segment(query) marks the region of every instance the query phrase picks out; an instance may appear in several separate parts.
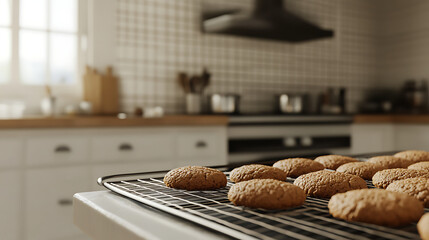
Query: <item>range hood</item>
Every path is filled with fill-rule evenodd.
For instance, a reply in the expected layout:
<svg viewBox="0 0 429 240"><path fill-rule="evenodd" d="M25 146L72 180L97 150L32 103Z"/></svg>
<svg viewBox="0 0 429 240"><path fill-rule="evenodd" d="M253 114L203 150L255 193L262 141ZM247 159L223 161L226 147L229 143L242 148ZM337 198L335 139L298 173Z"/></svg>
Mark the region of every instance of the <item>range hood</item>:
<svg viewBox="0 0 429 240"><path fill-rule="evenodd" d="M249 12L237 10L213 11L203 11L202 20L202 31L206 33L224 34L248 37L276 40L280 41L297 42L329 37L333 37L333 31L323 29L313 24L286 10L283 5L283 0L255 0L255 6L253 10Z"/></svg>

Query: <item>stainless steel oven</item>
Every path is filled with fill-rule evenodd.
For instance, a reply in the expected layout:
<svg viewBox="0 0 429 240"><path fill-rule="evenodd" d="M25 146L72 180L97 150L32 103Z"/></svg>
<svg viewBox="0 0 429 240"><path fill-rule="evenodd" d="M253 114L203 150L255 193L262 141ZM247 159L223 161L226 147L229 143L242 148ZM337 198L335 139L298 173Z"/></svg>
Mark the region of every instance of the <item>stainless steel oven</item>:
<svg viewBox="0 0 429 240"><path fill-rule="evenodd" d="M239 115L230 117L228 131L228 157L229 163L255 162L262 161L270 161L277 160L289 157L308 156L314 156L326 154L350 154L351 144L351 130L352 116L348 115L297 115L253 116Z"/></svg>

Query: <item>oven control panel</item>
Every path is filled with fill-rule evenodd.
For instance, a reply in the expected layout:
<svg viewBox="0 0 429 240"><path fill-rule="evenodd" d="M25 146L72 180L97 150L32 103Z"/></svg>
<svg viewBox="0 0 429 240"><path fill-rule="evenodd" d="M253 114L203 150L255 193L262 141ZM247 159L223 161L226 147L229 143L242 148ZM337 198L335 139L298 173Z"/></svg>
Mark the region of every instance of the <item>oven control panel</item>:
<svg viewBox="0 0 429 240"><path fill-rule="evenodd" d="M316 155L320 153L324 153L347 154L351 148L351 124L347 123L336 123L334 124L302 124L260 125L233 125L228 127L228 158L230 163L237 162L233 159L238 159L244 162L265 160L266 159L281 159L285 157L295 156Z"/></svg>

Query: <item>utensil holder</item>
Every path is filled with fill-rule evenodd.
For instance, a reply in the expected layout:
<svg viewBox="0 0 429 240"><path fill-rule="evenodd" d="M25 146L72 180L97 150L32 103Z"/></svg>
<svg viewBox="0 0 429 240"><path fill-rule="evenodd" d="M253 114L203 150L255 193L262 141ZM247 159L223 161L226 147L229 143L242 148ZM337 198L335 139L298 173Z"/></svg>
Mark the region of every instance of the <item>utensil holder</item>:
<svg viewBox="0 0 429 240"><path fill-rule="evenodd" d="M47 117L54 117L56 114L56 98L54 97L45 97L41 102L41 110L43 115Z"/></svg>
<svg viewBox="0 0 429 240"><path fill-rule="evenodd" d="M202 104L201 100L202 100L201 94L189 93L187 94L186 95L186 113L189 114L200 114L202 111Z"/></svg>

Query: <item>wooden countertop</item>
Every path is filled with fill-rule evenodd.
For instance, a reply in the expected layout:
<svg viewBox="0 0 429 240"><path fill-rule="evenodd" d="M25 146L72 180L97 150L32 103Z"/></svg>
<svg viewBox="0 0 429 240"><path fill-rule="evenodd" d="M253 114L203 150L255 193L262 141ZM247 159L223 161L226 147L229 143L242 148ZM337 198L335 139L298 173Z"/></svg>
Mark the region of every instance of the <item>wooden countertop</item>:
<svg viewBox="0 0 429 240"><path fill-rule="evenodd" d="M161 126L226 126L228 123L228 116L216 115L200 115L196 116L186 115L170 115L160 118L138 118L134 117L123 119L111 116L76 116L72 117L64 116L52 118L40 117L31 117L19 119L0 119L0 129L29 128L74 128L105 127L116 127ZM385 115L359 114L354 116L353 122L359 124L380 123L429 124L429 114L421 115Z"/></svg>
<svg viewBox="0 0 429 240"><path fill-rule="evenodd" d="M166 116L159 118L138 118L134 117L132 118L120 119L116 117L94 116L59 117L49 118L37 117L17 119L0 119L0 129L25 128L70 128L77 127L75 128L98 127L122 127L155 126L203 126L228 125L228 116L219 116L203 115L199 116L177 115L172 115L170 116Z"/></svg>
<svg viewBox="0 0 429 240"><path fill-rule="evenodd" d="M419 115L415 114L388 115L369 115L359 114L354 116L354 123L360 124L361 122L362 124L369 123L394 123L415 124L429 124L429 114L423 114Z"/></svg>

